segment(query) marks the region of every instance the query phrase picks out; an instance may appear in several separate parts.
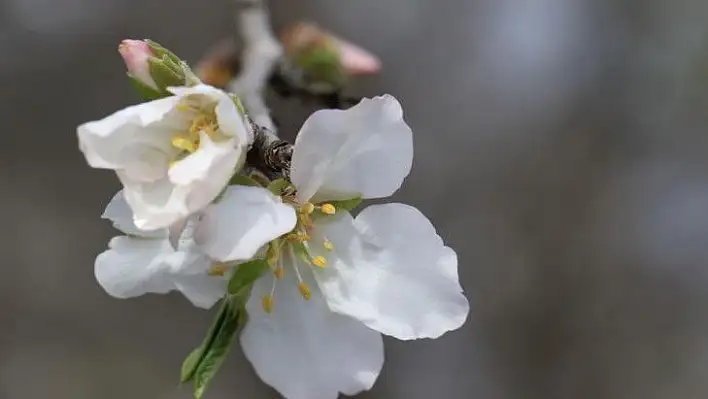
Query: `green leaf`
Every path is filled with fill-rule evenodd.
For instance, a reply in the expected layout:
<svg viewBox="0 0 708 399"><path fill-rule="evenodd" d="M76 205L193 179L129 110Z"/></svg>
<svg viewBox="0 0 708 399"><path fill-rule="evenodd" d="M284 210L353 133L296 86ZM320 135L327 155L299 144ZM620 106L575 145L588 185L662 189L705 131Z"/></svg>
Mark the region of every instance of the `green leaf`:
<svg viewBox="0 0 708 399"><path fill-rule="evenodd" d="M362 201L362 197L352 199L335 201L328 201L333 205L334 205L337 210L344 210L350 212L358 206Z"/></svg>
<svg viewBox="0 0 708 399"><path fill-rule="evenodd" d="M257 181L250 177L238 173L233 175L229 182L230 185L236 185L249 186L262 187Z"/></svg>
<svg viewBox="0 0 708 399"><path fill-rule="evenodd" d="M277 179L273 181L268 185L267 189L271 191L274 195L279 196L283 195L282 194L284 189L290 185L290 184L287 180L280 178L282 179Z"/></svg>
<svg viewBox="0 0 708 399"><path fill-rule="evenodd" d="M200 364L203 360L206 354L214 343L216 337L221 329L228 314L229 303L228 299L224 299L217 315L201 346L192 351L187 357L183 363L181 371L181 382L184 383L192 380Z"/></svg>
<svg viewBox="0 0 708 399"><path fill-rule="evenodd" d="M233 300L225 300L226 308L224 319L211 344L204 354L200 361L194 374L194 398L201 399L207 388L210 383L223 363L227 355L237 333L243 326L242 322L246 319L239 315L246 310L244 308L245 300L236 298Z"/></svg>
<svg viewBox="0 0 708 399"><path fill-rule="evenodd" d="M128 73L129 80L132 84L140 96L145 100L151 101L157 99L162 98L168 95L159 91L158 91L151 87L129 74Z"/></svg>
<svg viewBox="0 0 708 399"><path fill-rule="evenodd" d="M165 90L167 87L180 86L184 85L185 79L183 74L181 75L177 73L165 64L162 59L150 58L148 59L150 75L160 89Z"/></svg>
<svg viewBox="0 0 708 399"><path fill-rule="evenodd" d="M190 381L192 379L201 359L202 359L203 355L203 351L201 346L196 348L187 356L183 362L181 370L181 377L180 381L183 383Z"/></svg>
<svg viewBox="0 0 708 399"><path fill-rule="evenodd" d="M229 294L234 295L243 296L250 292L250 288L255 281L269 268L267 261L262 259L257 259L237 266L235 271L228 284L228 290Z"/></svg>

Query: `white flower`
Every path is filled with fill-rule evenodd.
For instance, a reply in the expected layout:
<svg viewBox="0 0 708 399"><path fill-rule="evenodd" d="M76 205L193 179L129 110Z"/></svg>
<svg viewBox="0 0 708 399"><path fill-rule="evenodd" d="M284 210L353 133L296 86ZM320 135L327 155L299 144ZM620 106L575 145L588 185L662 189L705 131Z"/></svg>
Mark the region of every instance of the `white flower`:
<svg viewBox="0 0 708 399"><path fill-rule="evenodd" d="M124 186L125 197L134 214L134 222L140 229L152 230L169 226L210 204L228 182L233 173L244 163L248 144L252 140L250 131L229 95L210 86L200 85L192 87L170 88L173 96L125 108L101 120L82 124L77 130L81 149L91 167L114 169Z"/></svg>
<svg viewBox="0 0 708 399"><path fill-rule="evenodd" d="M176 251L168 241L166 229L147 231L139 230L132 222L132 212L119 191L108 205L102 217L111 220L115 227L128 235L115 237L110 241L108 250L98 255L95 264L95 274L98 281L108 294L118 298L136 297L148 293L158 293L163 294L175 290L179 291L196 306L203 308L210 308L226 293L227 278L218 275L221 269L214 267L214 262L197 247L191 237L192 229L187 228L180 239Z"/></svg>
<svg viewBox="0 0 708 399"><path fill-rule="evenodd" d="M466 319L469 307L458 281L456 253L444 244L429 221L417 209L401 204L376 205L365 208L355 220L345 209L337 209L338 199L387 197L395 192L409 172L412 161L412 133L404 121L400 105L391 95L364 100L347 111L325 110L316 112L305 123L297 137L293 152L291 178L297 192L284 195L284 203L271 199L265 189L248 187L253 193L260 192L261 199L239 195L226 196L215 206L207 208L195 234L195 240L210 256L223 261L236 260L252 254L271 240L288 233L268 246L268 259L273 269L255 283L247 307L249 319L240 337L244 352L262 379L290 399L335 399L340 392L349 395L371 388L383 365L383 347L380 332L400 339L434 338L460 327ZM260 223L240 224L240 216L249 210L258 210Z"/></svg>

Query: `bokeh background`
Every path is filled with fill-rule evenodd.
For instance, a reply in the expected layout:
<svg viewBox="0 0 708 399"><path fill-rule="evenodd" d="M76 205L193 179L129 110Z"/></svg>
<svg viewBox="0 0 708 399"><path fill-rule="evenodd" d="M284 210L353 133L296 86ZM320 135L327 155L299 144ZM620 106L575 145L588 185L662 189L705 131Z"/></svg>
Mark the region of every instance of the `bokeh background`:
<svg viewBox="0 0 708 399"><path fill-rule="evenodd" d="M387 92L399 97L416 138L414 170L395 199L415 205L427 214L460 257L460 276L472 304L471 318L463 328L434 341L407 342L386 341L387 362L375 388L360 398L609 399L700 399L708 397L708 31L708 3L703 0L291 0L270 2L276 28L301 19L313 20L376 52L385 63L382 75L357 81L350 94L371 96ZM93 279L93 260L116 232L98 216L119 185L112 172L89 169L78 150L74 127L138 100L126 80L116 46L123 37L153 38L194 62L210 44L234 31L229 0L0 0L0 345L0 399L189 399L190 389L177 387L181 359L201 340L212 314L194 308L177 294L125 300L111 299ZM275 392L261 383L239 351L234 351L207 398L277 398ZM291 138L309 111L299 103L272 101L284 135Z"/></svg>

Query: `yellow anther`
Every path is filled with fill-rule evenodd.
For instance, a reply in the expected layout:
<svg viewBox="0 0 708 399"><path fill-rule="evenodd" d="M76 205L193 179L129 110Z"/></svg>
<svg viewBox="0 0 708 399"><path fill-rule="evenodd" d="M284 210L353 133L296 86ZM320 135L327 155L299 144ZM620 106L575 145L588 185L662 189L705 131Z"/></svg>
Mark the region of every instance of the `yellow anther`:
<svg viewBox="0 0 708 399"><path fill-rule="evenodd" d="M191 109L191 108L188 104L181 102L177 104L176 109L180 111L187 111Z"/></svg>
<svg viewBox="0 0 708 399"><path fill-rule="evenodd" d="M308 285L304 282L300 282L298 285L298 288L302 296L305 300L310 300L311 298L311 291Z"/></svg>
<svg viewBox="0 0 708 399"><path fill-rule="evenodd" d="M324 240L323 246L329 251L330 251L334 250L334 246L332 242L330 240L326 239Z"/></svg>
<svg viewBox="0 0 708 399"><path fill-rule="evenodd" d="M283 278L285 272L283 267L277 267L273 272L276 278L280 280L281 279Z"/></svg>
<svg viewBox="0 0 708 399"><path fill-rule="evenodd" d="M301 210L307 214L310 214L314 212L315 208L314 204L313 204L309 202L303 205L302 204Z"/></svg>
<svg viewBox="0 0 708 399"><path fill-rule="evenodd" d="M198 147L196 143L182 136L177 135L172 138L171 144L175 147L182 150L187 151L191 153L196 151Z"/></svg>
<svg viewBox="0 0 708 399"><path fill-rule="evenodd" d="M218 264L214 264L208 271L207 274L210 276L224 276L224 275L228 269L227 265L216 263Z"/></svg>
<svg viewBox="0 0 708 399"><path fill-rule="evenodd" d="M335 206L329 203L324 203L326 204L322 204L320 208L323 213L329 215L333 215L336 213L336 209Z"/></svg>
<svg viewBox="0 0 708 399"><path fill-rule="evenodd" d="M267 313L272 313L273 307L273 299L272 295L265 295L264 297L263 295L261 302L263 310Z"/></svg>
<svg viewBox="0 0 708 399"><path fill-rule="evenodd" d="M312 259L312 264L315 266L322 268L327 266L327 261L325 257L323 256L317 256Z"/></svg>

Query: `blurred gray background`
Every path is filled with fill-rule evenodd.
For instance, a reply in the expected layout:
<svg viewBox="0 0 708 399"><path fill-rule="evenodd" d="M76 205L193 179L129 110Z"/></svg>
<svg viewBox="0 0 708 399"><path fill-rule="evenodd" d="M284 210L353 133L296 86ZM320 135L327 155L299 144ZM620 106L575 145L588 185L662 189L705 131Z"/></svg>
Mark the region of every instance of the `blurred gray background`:
<svg viewBox="0 0 708 399"><path fill-rule="evenodd" d="M414 170L396 199L415 205L428 215L460 257L460 275L471 302L471 316L465 327L434 341L407 342L386 341L387 362L375 388L360 398L607 399L696 399L708 397L708 27L708 2L700 0L364 0L352 1L293 0L271 2L276 28L303 18L313 20L374 51L384 60L383 74L357 82L350 93L370 96L387 92L399 97L416 136ZM89 169L77 148L75 126L139 100L126 80L116 44L125 37L154 39L195 62L209 45L233 31L229 0L0 0L0 221L0 399L189 399L190 389L177 387L181 359L201 340L212 314L194 308L178 295L119 300L107 296L93 279L93 260L116 232L98 216L119 185L113 173ZM235 351L215 382L207 398L277 398L274 392L259 381L239 351ZM274 110L290 139L307 114L307 107L274 101Z"/></svg>

